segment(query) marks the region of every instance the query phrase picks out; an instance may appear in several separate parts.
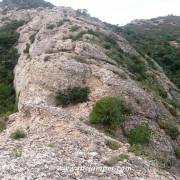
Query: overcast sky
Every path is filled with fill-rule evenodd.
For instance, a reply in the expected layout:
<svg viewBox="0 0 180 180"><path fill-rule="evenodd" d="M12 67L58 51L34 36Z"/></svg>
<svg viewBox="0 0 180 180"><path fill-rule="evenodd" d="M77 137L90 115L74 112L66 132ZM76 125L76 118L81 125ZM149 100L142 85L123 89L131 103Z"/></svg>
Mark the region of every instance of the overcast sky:
<svg viewBox="0 0 180 180"><path fill-rule="evenodd" d="M180 0L46 0L58 6L67 6L76 9L80 8L80 9L84 8L88 10L88 11L91 15L99 18L104 21L114 24L124 25L124 24L128 23L132 20L137 19L146 19L155 17L160 16L164 16L169 14L180 15Z"/></svg>

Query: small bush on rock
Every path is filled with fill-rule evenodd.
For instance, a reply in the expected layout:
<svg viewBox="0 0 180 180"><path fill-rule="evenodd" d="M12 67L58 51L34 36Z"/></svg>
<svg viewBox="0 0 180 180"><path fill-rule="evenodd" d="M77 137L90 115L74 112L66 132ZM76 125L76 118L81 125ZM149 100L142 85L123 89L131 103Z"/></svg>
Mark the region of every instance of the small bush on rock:
<svg viewBox="0 0 180 180"><path fill-rule="evenodd" d="M36 34L32 34L29 39L30 39L31 44L33 44L34 43Z"/></svg>
<svg viewBox="0 0 180 180"><path fill-rule="evenodd" d="M22 156L22 149L20 148L16 148L12 150L12 155L16 157L17 158Z"/></svg>
<svg viewBox="0 0 180 180"><path fill-rule="evenodd" d="M4 120L0 120L0 132L1 132L6 128L6 124Z"/></svg>
<svg viewBox="0 0 180 180"><path fill-rule="evenodd" d="M147 125L140 125L130 130L128 134L128 140L131 145L134 144L148 144L150 140L150 131Z"/></svg>
<svg viewBox="0 0 180 180"><path fill-rule="evenodd" d="M129 113L129 111L122 101L119 98L115 97L105 97L96 102L92 112L90 114L90 122L93 124L100 124L106 127L107 128L111 128L116 129L117 126L121 124L124 120L124 115L128 113Z"/></svg>
<svg viewBox="0 0 180 180"><path fill-rule="evenodd" d="M56 23L57 25L57 27L59 27L63 25L64 23L64 21L62 20Z"/></svg>
<svg viewBox="0 0 180 180"><path fill-rule="evenodd" d="M137 144L133 144L129 147L128 152L131 152L138 156L142 155L142 153L141 149L142 149L141 145Z"/></svg>
<svg viewBox="0 0 180 180"><path fill-rule="evenodd" d="M76 12L76 16L79 16L77 17L82 16L89 16L88 11L85 9L77 9Z"/></svg>
<svg viewBox="0 0 180 180"><path fill-rule="evenodd" d="M170 125L166 131L169 136L174 140L178 138L176 137L178 137L180 133L178 127L177 126L172 124L173 125Z"/></svg>
<svg viewBox="0 0 180 180"><path fill-rule="evenodd" d="M151 149L150 151L149 146L145 145L137 144L133 144L128 148L128 152L132 152L133 153L137 156L142 156L149 157L150 159L151 153L150 154Z"/></svg>
<svg viewBox="0 0 180 180"><path fill-rule="evenodd" d="M87 87L81 88L83 87L76 87L72 88L69 88L59 92L56 98L57 102L57 105L67 105L72 103L73 104L81 103L84 102L88 101L88 96L90 92L89 88Z"/></svg>
<svg viewBox="0 0 180 180"><path fill-rule="evenodd" d="M49 24L46 26L48 27L46 28L51 30L55 28L57 26L54 24Z"/></svg>
<svg viewBox="0 0 180 180"><path fill-rule="evenodd" d="M26 47L23 52L26 54L29 54L30 46L30 44L28 43L26 43Z"/></svg>
<svg viewBox="0 0 180 180"><path fill-rule="evenodd" d="M159 95L159 96L165 99L169 96L168 95L166 91L159 87L158 89L157 87L157 91Z"/></svg>
<svg viewBox="0 0 180 180"><path fill-rule="evenodd" d="M109 148L113 150L117 150L121 147L119 143L115 141L108 140L106 143L106 144Z"/></svg>
<svg viewBox="0 0 180 180"><path fill-rule="evenodd" d="M11 133L10 137L13 139L19 140L17 139L25 138L26 137L26 133L22 130L19 129L15 131L16 132Z"/></svg>
<svg viewBox="0 0 180 180"><path fill-rule="evenodd" d="M171 122L163 120L159 121L159 124L160 128L165 130L166 134L168 134L173 140L177 139L177 138L179 135L180 134L178 126L177 127L176 123L171 121Z"/></svg>
<svg viewBox="0 0 180 180"><path fill-rule="evenodd" d="M158 163L162 169L168 169L170 166L170 161L166 153L165 152L161 152L161 153L156 154L155 158L156 158Z"/></svg>
<svg viewBox="0 0 180 180"><path fill-rule="evenodd" d="M175 154L177 159L180 159L180 147L176 147L174 150Z"/></svg>
<svg viewBox="0 0 180 180"><path fill-rule="evenodd" d="M77 31L80 27L76 25L75 25L71 27L70 31L73 32Z"/></svg>

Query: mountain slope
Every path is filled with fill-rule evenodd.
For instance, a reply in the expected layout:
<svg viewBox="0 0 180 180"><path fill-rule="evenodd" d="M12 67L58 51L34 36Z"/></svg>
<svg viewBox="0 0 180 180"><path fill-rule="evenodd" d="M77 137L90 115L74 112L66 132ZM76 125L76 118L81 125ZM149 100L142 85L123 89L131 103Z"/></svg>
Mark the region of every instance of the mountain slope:
<svg viewBox="0 0 180 180"><path fill-rule="evenodd" d="M47 8L45 7L52 8L55 6L50 3L43 0L3 0L0 4L1 7L6 7L10 9L15 9L13 8L22 9L26 9L35 8L42 7Z"/></svg>
<svg viewBox="0 0 180 180"><path fill-rule="evenodd" d="M17 47L20 56L14 71L14 82L18 103L19 112L9 116L7 123L7 129L0 134L0 177L6 179L12 177L16 179L25 177L41 179L137 179L175 179L179 177L178 170L179 162L175 152L179 145L179 110L176 105L178 105L180 96L174 84L169 80L160 66L153 60L142 56L119 34L114 32L104 23L81 11L75 11L70 8L59 7L52 9L13 10L5 12L0 11L0 28L15 20L25 21L24 25L17 30L20 35ZM106 96L119 97L129 111L124 117L124 122L114 128L101 125L92 125L89 121L89 115L97 101ZM88 101L76 103L71 103L65 106L57 105L57 95L74 87L89 87ZM149 142L145 144L128 144L128 137L129 132L144 124L148 126L150 134ZM86 170L90 167L98 167L102 170ZM72 168L66 172L63 167ZM110 165L114 168L106 170ZM170 121L174 126L168 126ZM24 138L17 140L19 136Z"/></svg>
<svg viewBox="0 0 180 180"><path fill-rule="evenodd" d="M149 20L143 20L135 21L130 24L129 24L123 28L123 31L128 40L132 43L137 50L143 54L147 54L151 57L158 63L162 66L165 72L170 79L176 84L179 89L180 87L180 50L179 46L180 38L180 17L176 16L168 16L166 17L161 17Z"/></svg>

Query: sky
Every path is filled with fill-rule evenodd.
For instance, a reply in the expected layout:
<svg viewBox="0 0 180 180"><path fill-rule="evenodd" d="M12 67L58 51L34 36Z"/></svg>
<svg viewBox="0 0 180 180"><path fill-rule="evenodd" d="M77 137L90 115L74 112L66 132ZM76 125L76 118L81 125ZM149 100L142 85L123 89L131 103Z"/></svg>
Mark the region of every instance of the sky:
<svg viewBox="0 0 180 180"><path fill-rule="evenodd" d="M156 17L161 16L165 16L171 14L180 16L180 0L46 0L58 6L66 6L71 7L75 9L87 9L91 16L97 17L103 21L113 24L125 25L135 19L147 19Z"/></svg>

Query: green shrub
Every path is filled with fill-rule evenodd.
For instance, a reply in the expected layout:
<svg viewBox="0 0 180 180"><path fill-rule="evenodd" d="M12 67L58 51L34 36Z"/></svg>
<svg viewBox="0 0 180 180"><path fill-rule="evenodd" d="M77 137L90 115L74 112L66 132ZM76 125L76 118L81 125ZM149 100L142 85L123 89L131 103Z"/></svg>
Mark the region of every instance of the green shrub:
<svg viewBox="0 0 180 180"><path fill-rule="evenodd" d="M104 132L106 135L111 137L112 138L116 138L116 131L115 130L116 128L109 127L105 127Z"/></svg>
<svg viewBox="0 0 180 180"><path fill-rule="evenodd" d="M172 124L172 125L169 126L168 129L166 129L167 134L174 140L178 137L180 133L178 127L177 126Z"/></svg>
<svg viewBox="0 0 180 180"><path fill-rule="evenodd" d="M151 152L149 151L151 151L148 146L143 145L139 144L133 144L129 147L128 152L132 152L133 153L137 156L143 156L150 157L151 156Z"/></svg>
<svg viewBox="0 0 180 180"><path fill-rule="evenodd" d="M90 122L93 124L100 124L106 127L115 128L116 130L116 126L120 125L124 120L124 115L128 113L129 111L124 104L119 98L115 97L105 97L96 102L96 103L91 113L90 114Z"/></svg>
<svg viewBox="0 0 180 180"><path fill-rule="evenodd" d="M165 99L166 97L167 99L168 95L166 91L159 87L158 89L157 87L157 89L159 96L160 96Z"/></svg>
<svg viewBox="0 0 180 180"><path fill-rule="evenodd" d="M72 32L77 31L80 27L76 25L75 25L71 27L70 30Z"/></svg>
<svg viewBox="0 0 180 180"><path fill-rule="evenodd" d="M134 144L148 144L150 140L150 131L147 125L140 125L130 130L128 134L128 140L131 145Z"/></svg>
<svg viewBox="0 0 180 180"><path fill-rule="evenodd" d="M6 128L6 124L4 120L0 120L0 132L1 132Z"/></svg>
<svg viewBox="0 0 180 180"><path fill-rule="evenodd" d="M48 24L46 28L51 30L55 28L57 26L54 24Z"/></svg>
<svg viewBox="0 0 180 180"><path fill-rule="evenodd" d="M77 17L82 16L89 16L88 11L85 9L77 9L76 12L76 16L79 16Z"/></svg>
<svg viewBox="0 0 180 180"><path fill-rule="evenodd" d="M130 72L131 72L137 76L137 80L140 81L141 81L147 78L146 71L146 66L144 62L140 59L140 57L135 56L131 56L127 61L127 65Z"/></svg>
<svg viewBox="0 0 180 180"><path fill-rule="evenodd" d="M26 43L26 47L23 52L26 54L29 54L30 44L28 43Z"/></svg>
<svg viewBox="0 0 180 180"><path fill-rule="evenodd" d="M163 129L168 129L169 125L169 124L170 123L165 120L159 120L158 123L160 128Z"/></svg>
<svg viewBox="0 0 180 180"><path fill-rule="evenodd" d="M177 159L180 159L180 147L176 147L174 150L175 154Z"/></svg>
<svg viewBox="0 0 180 180"><path fill-rule="evenodd" d="M25 138L26 137L26 133L22 130L19 129L15 131L16 132L11 133L10 137L13 139L19 140L17 139Z"/></svg>
<svg viewBox="0 0 180 180"><path fill-rule="evenodd" d="M32 34L29 38L29 39L32 45L34 43L36 34Z"/></svg>
<svg viewBox="0 0 180 180"><path fill-rule="evenodd" d="M57 27L59 27L63 25L64 23L64 21L62 20L56 23Z"/></svg>
<svg viewBox="0 0 180 180"><path fill-rule="evenodd" d="M106 55L117 62L121 62L119 61L123 58L122 53L119 49L116 49L111 47L106 53ZM106 45L102 45L107 49L107 44ZM110 48L110 45L109 46Z"/></svg>
<svg viewBox="0 0 180 180"><path fill-rule="evenodd" d="M57 105L67 105L72 103L73 104L81 103L84 102L88 101L88 96L90 92L89 88L87 87L81 88L83 87L76 87L72 88L69 88L59 92L56 98L57 102Z"/></svg>
<svg viewBox="0 0 180 180"><path fill-rule="evenodd" d="M168 134L173 140L177 139L177 138L179 135L180 134L179 129L175 122L169 121L171 122L169 122L165 120L161 120L157 123L159 123L159 126L160 128L165 130L166 134Z"/></svg>
<svg viewBox="0 0 180 180"><path fill-rule="evenodd" d="M165 169L169 168L170 164L170 162L168 156L165 152L161 152L157 154L156 153L155 160L156 158L161 168Z"/></svg>
<svg viewBox="0 0 180 180"><path fill-rule="evenodd" d="M141 145L137 144L133 144L129 147L128 152L131 152L138 156L142 155L141 149Z"/></svg>
<svg viewBox="0 0 180 180"><path fill-rule="evenodd" d="M128 160L129 158L130 157L126 154L120 154L118 158L119 162L120 161Z"/></svg>
<svg viewBox="0 0 180 180"><path fill-rule="evenodd" d="M16 148L12 150L12 155L16 157L17 158L22 156L22 148Z"/></svg>
<svg viewBox="0 0 180 180"><path fill-rule="evenodd" d="M83 35L87 33L86 31L82 31L80 32L74 36L72 37L72 41L76 41L81 39L83 36Z"/></svg>
<svg viewBox="0 0 180 180"><path fill-rule="evenodd" d="M113 150L117 150L121 147L119 143L115 141L108 140L106 143L106 144L109 148Z"/></svg>

